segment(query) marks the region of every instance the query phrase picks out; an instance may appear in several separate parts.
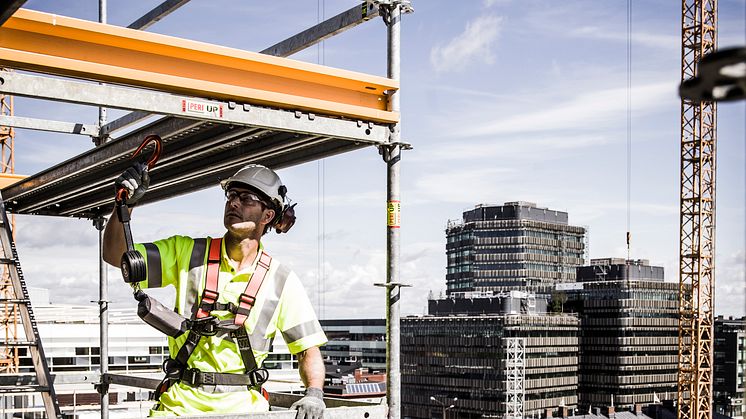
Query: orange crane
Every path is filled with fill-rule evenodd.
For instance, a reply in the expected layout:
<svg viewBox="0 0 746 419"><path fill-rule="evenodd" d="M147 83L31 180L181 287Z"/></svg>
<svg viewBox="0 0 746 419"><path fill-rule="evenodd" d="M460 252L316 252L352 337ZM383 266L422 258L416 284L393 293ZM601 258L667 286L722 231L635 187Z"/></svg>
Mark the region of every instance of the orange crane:
<svg viewBox="0 0 746 419"><path fill-rule="evenodd" d="M681 108L681 159L679 313L678 396L677 419L712 419L714 295L716 140L716 105L714 101L696 101L682 97ZM682 0L682 82L692 79L698 75L699 63L702 57L714 51L717 45L717 0Z"/></svg>
<svg viewBox="0 0 746 419"><path fill-rule="evenodd" d="M6 302L16 298L9 274L6 266L3 270L0 280L0 328L4 336L4 342L9 342L17 340L18 332L18 305ZM2 173L14 173L14 141L15 133L13 127L0 126L0 168ZM0 373L19 373L19 357L18 348L5 345L0 348ZM13 116L13 97L8 95L0 95L0 115L7 116ZM15 217L11 216L11 223L12 231L15 232Z"/></svg>

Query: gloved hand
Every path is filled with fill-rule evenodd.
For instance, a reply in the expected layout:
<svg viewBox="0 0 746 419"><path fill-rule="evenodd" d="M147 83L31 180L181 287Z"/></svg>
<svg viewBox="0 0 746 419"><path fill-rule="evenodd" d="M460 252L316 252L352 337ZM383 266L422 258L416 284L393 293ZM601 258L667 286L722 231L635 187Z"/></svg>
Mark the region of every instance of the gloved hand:
<svg viewBox="0 0 746 419"><path fill-rule="evenodd" d="M326 407L323 401L323 390L318 388L310 387L306 389L305 396L291 405L290 409L297 409L296 419L323 419L323 413Z"/></svg>
<svg viewBox="0 0 746 419"><path fill-rule="evenodd" d="M128 194L126 201L128 205L133 205L145 194L148 188L150 180L146 163L136 163L131 166L122 173L115 181L115 187L117 191L121 188L125 188Z"/></svg>

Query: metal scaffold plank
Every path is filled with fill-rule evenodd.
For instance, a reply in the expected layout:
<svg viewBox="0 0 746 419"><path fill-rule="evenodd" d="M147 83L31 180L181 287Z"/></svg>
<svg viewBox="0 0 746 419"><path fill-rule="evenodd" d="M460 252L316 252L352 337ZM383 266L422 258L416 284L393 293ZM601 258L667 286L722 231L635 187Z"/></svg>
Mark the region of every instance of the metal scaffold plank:
<svg viewBox="0 0 746 419"><path fill-rule="evenodd" d="M317 134L373 143L380 143L388 140L388 128L382 125L327 117L311 114L210 100L118 86L104 85L10 72L0 71L0 92L13 95L130 110L134 110L221 123L247 125L271 129L303 133L312 132Z"/></svg>
<svg viewBox="0 0 746 419"><path fill-rule="evenodd" d="M114 178L132 163L130 156L146 134L157 134L163 138L163 154L157 167L152 170L150 191L142 202L153 202L213 186L247 163L259 163L278 169L369 146L368 142L354 141L316 134L271 130L260 127L246 127L180 118L165 117L135 131L7 187L3 191L9 211L19 214L36 214L92 218L110 213L113 203L111 187Z"/></svg>
<svg viewBox="0 0 746 419"><path fill-rule="evenodd" d="M388 110L388 92L398 90L399 82L388 78L364 74L188 40L28 10L20 9L0 29L0 58L7 67L100 81L146 87L175 93L320 113L329 115L387 123L397 123L400 114Z"/></svg>

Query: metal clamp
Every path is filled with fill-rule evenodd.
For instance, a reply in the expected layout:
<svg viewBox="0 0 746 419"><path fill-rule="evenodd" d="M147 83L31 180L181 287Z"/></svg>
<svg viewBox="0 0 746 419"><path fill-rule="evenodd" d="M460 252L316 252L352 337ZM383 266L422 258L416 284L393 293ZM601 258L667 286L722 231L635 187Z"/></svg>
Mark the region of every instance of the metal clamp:
<svg viewBox="0 0 746 419"><path fill-rule="evenodd" d="M411 4L411 0L370 0L370 2L380 7L383 6L387 6L391 7L400 6L402 13L413 13L414 9Z"/></svg>

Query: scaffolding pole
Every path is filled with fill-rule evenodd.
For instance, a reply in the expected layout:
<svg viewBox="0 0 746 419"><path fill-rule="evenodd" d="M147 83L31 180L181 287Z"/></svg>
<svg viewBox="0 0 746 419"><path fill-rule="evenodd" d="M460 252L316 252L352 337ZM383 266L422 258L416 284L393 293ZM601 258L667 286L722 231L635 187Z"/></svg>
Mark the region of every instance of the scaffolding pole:
<svg viewBox="0 0 746 419"><path fill-rule="evenodd" d="M99 360L100 368L100 382L97 384L100 395L101 413L101 419L107 419L109 416L109 395L108 390L109 384L105 382L105 378L108 373L108 328L109 324L108 309L108 281L107 268L103 258L103 233L106 222L105 217L99 217L93 220L93 224L98 232L99 238L99 302L100 344Z"/></svg>
<svg viewBox="0 0 746 419"><path fill-rule="evenodd" d="M389 215L387 225L387 275L386 300L387 312L387 403L389 408L388 417L392 419L399 419L401 415L401 381L400 358L400 273L399 269L400 249L400 175L401 146L400 141L400 123L391 124L390 144L387 151L384 155L387 163L387 210ZM396 2L385 6L387 10L384 17L387 27L387 51L388 55L387 76L398 83L400 79L400 31L401 5ZM389 98L389 111L398 113L400 108L400 96L397 90L391 90Z"/></svg>

